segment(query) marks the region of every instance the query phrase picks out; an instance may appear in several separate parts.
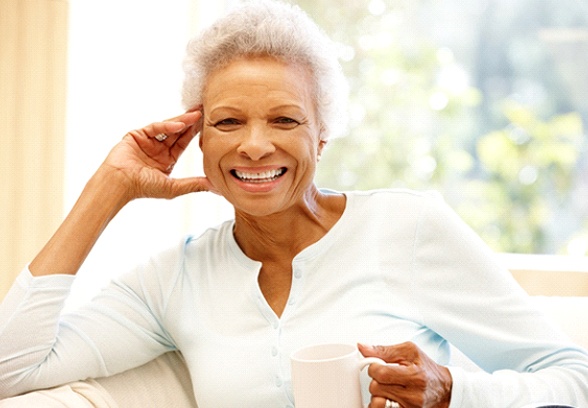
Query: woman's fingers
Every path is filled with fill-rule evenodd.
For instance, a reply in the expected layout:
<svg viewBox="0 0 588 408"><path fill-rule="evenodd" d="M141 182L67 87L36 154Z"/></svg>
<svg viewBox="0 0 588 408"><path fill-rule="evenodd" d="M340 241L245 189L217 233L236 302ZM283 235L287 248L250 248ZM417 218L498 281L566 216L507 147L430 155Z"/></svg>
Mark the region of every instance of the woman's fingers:
<svg viewBox="0 0 588 408"><path fill-rule="evenodd" d="M183 122L185 126L178 134L178 136L174 142L173 145L178 151L183 152L187 147L190 143L202 129L202 116L203 116L201 111L197 111L195 112L191 112L192 114L189 120Z"/></svg>
<svg viewBox="0 0 588 408"><path fill-rule="evenodd" d="M136 146L144 156L145 164L154 167L169 174L177 161L183 152L196 135L198 130L202 115L201 111L189 112L167 121L161 122L156 122L139 129L131 131L127 135L131 137Z"/></svg>
<svg viewBox="0 0 588 408"><path fill-rule="evenodd" d="M368 408L385 408L386 406L386 404L387 398L375 397L374 396L371 400L369 406L368 404ZM390 400L394 401L396 400L392 399Z"/></svg>
<svg viewBox="0 0 588 408"><path fill-rule="evenodd" d="M188 138L191 140L197 132L193 133L196 129L195 125L199 122L202 116L201 111L192 111L171 119L161 122L157 122L149 125L140 130L148 138L163 143L167 146L174 146L177 141L181 138ZM183 144L184 149L189 142Z"/></svg>
<svg viewBox="0 0 588 408"><path fill-rule="evenodd" d="M371 364L367 372L373 380L369 387L372 398L370 408L377 408L384 407L386 399L397 401L402 408L425 407L448 407L451 395L452 381L450 372L447 368L437 364L412 342L389 346L374 346L358 345L360 352L366 357L378 357L389 363L396 363L396 365L387 365Z"/></svg>
<svg viewBox="0 0 588 408"><path fill-rule="evenodd" d="M105 162L105 166L116 170L115 174L124 175L123 179L129 188L129 196L133 198L146 197L171 198L192 192L203 191L215 191L206 177L193 177L182 179L173 179L170 175L177 161L186 148L200 130L202 114L201 110L193 110L166 121L153 123L142 128L129 132L118 145L113 148Z"/></svg>

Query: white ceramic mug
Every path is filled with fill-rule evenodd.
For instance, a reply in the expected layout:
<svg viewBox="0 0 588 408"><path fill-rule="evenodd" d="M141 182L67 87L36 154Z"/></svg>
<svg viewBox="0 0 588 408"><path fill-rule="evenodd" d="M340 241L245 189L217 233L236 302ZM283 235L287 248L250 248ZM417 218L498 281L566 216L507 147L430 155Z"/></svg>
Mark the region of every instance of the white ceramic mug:
<svg viewBox="0 0 588 408"><path fill-rule="evenodd" d="M321 344L302 348L291 354L292 380L293 391L296 408L363 408L360 381L359 375L362 369L372 363L386 364L383 360L373 357L363 358L355 346L348 344Z"/></svg>

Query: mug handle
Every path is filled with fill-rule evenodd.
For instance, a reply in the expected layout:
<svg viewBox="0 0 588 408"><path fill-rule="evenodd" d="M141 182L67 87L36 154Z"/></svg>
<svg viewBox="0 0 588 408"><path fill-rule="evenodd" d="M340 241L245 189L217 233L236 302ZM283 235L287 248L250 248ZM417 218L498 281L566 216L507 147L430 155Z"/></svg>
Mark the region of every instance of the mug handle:
<svg viewBox="0 0 588 408"><path fill-rule="evenodd" d="M381 359L376 357L364 357L364 358L359 359L358 370L361 371L368 366L373 363L384 365L398 365L394 363L388 363ZM363 407L367 408L367 405Z"/></svg>
<svg viewBox="0 0 588 408"><path fill-rule="evenodd" d="M364 357L359 360L359 368L358 366L359 371L363 370L364 368L373 363L384 365L390 365L390 364L379 358L375 357Z"/></svg>

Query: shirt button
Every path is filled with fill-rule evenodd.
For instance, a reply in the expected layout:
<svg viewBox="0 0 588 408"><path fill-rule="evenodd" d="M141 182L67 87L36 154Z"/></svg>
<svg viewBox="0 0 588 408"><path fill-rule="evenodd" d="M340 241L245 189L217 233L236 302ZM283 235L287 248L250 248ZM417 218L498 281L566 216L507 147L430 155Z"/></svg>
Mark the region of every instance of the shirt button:
<svg viewBox="0 0 588 408"><path fill-rule="evenodd" d="M283 384L283 382L281 378L277 377L276 377L275 381L275 385L278 387L281 387Z"/></svg>
<svg viewBox="0 0 588 408"><path fill-rule="evenodd" d="M294 273L294 277L297 279L301 278L302 277L302 273L301 270L297 269L296 269Z"/></svg>
<svg viewBox="0 0 588 408"><path fill-rule="evenodd" d="M274 357L278 355L278 351L277 347L273 346L271 352L272 356L274 356Z"/></svg>

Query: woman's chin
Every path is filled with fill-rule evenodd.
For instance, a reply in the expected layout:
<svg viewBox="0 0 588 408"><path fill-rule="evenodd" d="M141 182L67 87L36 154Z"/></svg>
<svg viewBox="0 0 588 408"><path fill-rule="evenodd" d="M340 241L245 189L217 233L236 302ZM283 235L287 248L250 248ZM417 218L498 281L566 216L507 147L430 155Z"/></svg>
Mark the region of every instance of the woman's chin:
<svg viewBox="0 0 588 408"><path fill-rule="evenodd" d="M286 209L280 205L273 205L270 200L264 199L266 200L241 200L238 202L231 202L235 208L236 214L238 214L249 217L254 217L258 218L270 216L284 211Z"/></svg>

